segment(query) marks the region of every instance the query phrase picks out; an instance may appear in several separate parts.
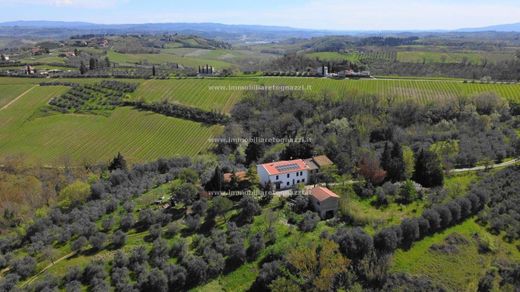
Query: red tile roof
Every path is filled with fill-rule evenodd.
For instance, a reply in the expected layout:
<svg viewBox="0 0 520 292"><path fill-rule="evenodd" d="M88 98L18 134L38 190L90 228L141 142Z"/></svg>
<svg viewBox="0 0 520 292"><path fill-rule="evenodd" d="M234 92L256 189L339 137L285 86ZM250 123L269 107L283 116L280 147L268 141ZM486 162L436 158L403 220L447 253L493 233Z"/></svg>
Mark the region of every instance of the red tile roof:
<svg viewBox="0 0 520 292"><path fill-rule="evenodd" d="M298 160L285 161L281 161L270 163L262 164L261 166L267 171L269 175L276 175L289 173L307 170L309 170L309 168L305 162L301 159L296 159Z"/></svg>
<svg viewBox="0 0 520 292"><path fill-rule="evenodd" d="M238 181L243 181L247 179L247 172L245 171L238 171L240 172L236 172L235 175L236 176ZM224 176L224 182L228 183L231 182L232 174L233 173L225 173Z"/></svg>
<svg viewBox="0 0 520 292"><path fill-rule="evenodd" d="M315 187L310 190L311 196L313 196L317 200L321 202L327 200L327 199L332 197L337 198L339 198L339 196L327 188L325 187Z"/></svg>

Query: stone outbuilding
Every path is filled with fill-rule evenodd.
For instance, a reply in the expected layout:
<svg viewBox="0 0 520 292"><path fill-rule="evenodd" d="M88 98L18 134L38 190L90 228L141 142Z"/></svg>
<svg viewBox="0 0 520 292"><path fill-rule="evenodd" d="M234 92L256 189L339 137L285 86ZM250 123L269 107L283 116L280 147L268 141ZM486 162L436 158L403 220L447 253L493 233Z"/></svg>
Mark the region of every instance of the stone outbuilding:
<svg viewBox="0 0 520 292"><path fill-rule="evenodd" d="M319 214L322 219L326 219L334 217L339 207L339 196L327 188L319 186L310 189L310 200L314 208Z"/></svg>

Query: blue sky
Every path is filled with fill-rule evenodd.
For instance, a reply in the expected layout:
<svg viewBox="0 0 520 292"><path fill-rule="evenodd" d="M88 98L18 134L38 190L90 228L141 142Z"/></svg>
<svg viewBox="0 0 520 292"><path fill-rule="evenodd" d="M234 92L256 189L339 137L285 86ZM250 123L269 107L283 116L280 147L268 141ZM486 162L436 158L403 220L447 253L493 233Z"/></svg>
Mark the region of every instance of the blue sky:
<svg viewBox="0 0 520 292"><path fill-rule="evenodd" d="M306 28L345 30L423 29L448 29L520 22L520 1L506 0L450 0L395 0L391 1L381 0L269 0L257 1L223 0L219 1L201 0L181 1L173 0L5 0L0 0L2 7L0 22L18 20L48 20L81 21L100 23L190 22L216 22L230 24L255 24L288 26Z"/></svg>

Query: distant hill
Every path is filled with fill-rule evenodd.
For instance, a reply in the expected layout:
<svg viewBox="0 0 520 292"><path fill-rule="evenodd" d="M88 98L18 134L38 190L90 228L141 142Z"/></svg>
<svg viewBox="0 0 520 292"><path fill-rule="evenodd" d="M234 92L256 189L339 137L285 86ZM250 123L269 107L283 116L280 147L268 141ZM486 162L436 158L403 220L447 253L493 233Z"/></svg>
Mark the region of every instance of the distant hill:
<svg viewBox="0 0 520 292"><path fill-rule="evenodd" d="M457 30L457 31L462 32L482 32L486 31L507 32L520 32L520 23L513 23L515 24L510 24L496 25L477 28L465 28Z"/></svg>
<svg viewBox="0 0 520 292"><path fill-rule="evenodd" d="M76 34L114 34L137 33L171 33L194 34L200 35L206 37L215 38L227 41L243 41L247 42L276 41L289 38L307 38L331 35L338 35L345 34L348 32L303 29L279 26L247 25L231 25L215 23L156 23L134 24L98 24L82 22L40 21L13 21L0 23L0 36L51 37L67 37Z"/></svg>
<svg viewBox="0 0 520 292"><path fill-rule="evenodd" d="M16 26L21 27L44 28L90 28L98 25L90 23L84 22L76 22L54 21L13 21L11 22L4 22L0 23L0 26L12 27Z"/></svg>
<svg viewBox="0 0 520 292"><path fill-rule="evenodd" d="M133 24L99 24L84 22L46 21L12 21L0 23L0 37L25 38L35 39L40 38L67 38L73 35L84 34L138 34L171 33L190 34L228 42L252 43L267 42L273 42L295 38L302 39L309 39L317 37L338 36L393 36L404 37L412 35L448 34L492 32L520 32L520 23L499 25L477 28L465 28L451 31L443 30L436 30L424 31L418 30L398 31L390 30L378 31L320 30L296 28L283 26L243 25L234 25L215 23L155 23Z"/></svg>

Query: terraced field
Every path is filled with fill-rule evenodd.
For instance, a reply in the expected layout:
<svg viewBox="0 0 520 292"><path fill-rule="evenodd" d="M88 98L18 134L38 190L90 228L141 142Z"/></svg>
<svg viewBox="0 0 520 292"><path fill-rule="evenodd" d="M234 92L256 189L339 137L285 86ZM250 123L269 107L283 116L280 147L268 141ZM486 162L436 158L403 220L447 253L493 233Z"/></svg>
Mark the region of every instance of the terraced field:
<svg viewBox="0 0 520 292"><path fill-rule="evenodd" d="M207 149L210 145L209 138L217 134L223 129L219 126L208 127L198 123L135 110L128 108L118 108L108 117L92 115L65 115L61 114L35 118L33 114L51 98L65 92L67 87L37 87L14 103L8 108L0 112L0 156L23 154L27 156L30 161L48 164L58 164L66 158L77 164L85 162L93 163L101 161L105 162L112 158L117 152L123 153L130 162L139 162L177 155L194 155Z"/></svg>

